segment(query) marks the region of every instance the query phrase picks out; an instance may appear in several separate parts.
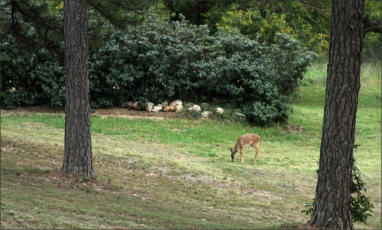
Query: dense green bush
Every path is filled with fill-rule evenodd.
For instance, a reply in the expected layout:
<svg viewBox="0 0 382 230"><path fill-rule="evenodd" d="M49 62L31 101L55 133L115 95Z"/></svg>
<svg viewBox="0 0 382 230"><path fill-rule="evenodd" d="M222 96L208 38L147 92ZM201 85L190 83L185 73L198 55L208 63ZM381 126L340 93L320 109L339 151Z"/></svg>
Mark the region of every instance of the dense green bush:
<svg viewBox="0 0 382 230"><path fill-rule="evenodd" d="M92 108L118 106L127 100L143 102L148 101L156 103L166 100L179 99L193 102L212 101L242 109L250 122L260 125L286 120L290 110L289 103L294 94L313 55L304 48L299 45L297 41L286 35L278 34L275 44L265 45L239 34L223 33L211 36L206 26L192 26L185 20L170 22L157 19L151 15L141 26L131 27L128 31L117 33L99 49L91 54L89 59L90 95ZM2 70L2 98L4 106L9 107L21 105L48 103L53 106L64 106L64 69L62 64L53 62L43 50L36 54L24 53L16 47L12 47L12 43L4 43L0 62L6 66ZM12 70L18 71L15 75ZM12 91L13 86L16 90Z"/></svg>
<svg viewBox="0 0 382 230"><path fill-rule="evenodd" d="M116 105L125 100L148 100L156 103L162 100L178 97L184 98L189 97L196 93L194 85L196 79L194 75L201 71L196 70L197 63L203 55L202 50L200 46L202 42L200 39L206 37L208 32L203 28L188 26L183 22L168 24L170 23L156 23L155 20L150 20L143 26L132 29L126 33L120 33L115 35L112 40L106 43L104 47L92 55L91 60L90 76L92 95L94 106Z"/></svg>
<svg viewBox="0 0 382 230"><path fill-rule="evenodd" d="M156 102L178 98L195 102L212 100L242 108L250 122L261 125L277 121L284 121L288 116L289 108L288 103L299 84L307 67L312 59L313 54L300 46L296 40L288 36L279 34L274 45L267 46L238 34L219 34L215 36L210 36L205 26L192 26L185 21L165 22L159 22L154 18L149 18L146 23L137 28L131 29L128 33L118 34L101 49L92 56L91 78L93 93L94 104L99 106L120 104L123 100L139 100Z"/></svg>
<svg viewBox="0 0 382 230"><path fill-rule="evenodd" d="M0 95L3 108L14 108L21 105L25 105L48 104L52 106L63 106L65 98L64 69L59 63L50 60L49 53L45 50L41 50L36 53L30 53L26 51L15 42L12 37L8 37L1 42L0 62L1 90Z"/></svg>

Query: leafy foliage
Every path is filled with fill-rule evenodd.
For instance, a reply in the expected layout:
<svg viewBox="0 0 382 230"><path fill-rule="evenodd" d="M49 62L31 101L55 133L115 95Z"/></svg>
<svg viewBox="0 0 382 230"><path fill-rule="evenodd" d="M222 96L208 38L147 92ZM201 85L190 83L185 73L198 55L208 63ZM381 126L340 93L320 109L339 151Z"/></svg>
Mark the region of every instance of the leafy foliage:
<svg viewBox="0 0 382 230"><path fill-rule="evenodd" d="M314 0L308 1L295 1L291 0L283 1L263 1L259 0L243 1L239 0L225 1L209 1L185 0L164 0L166 6L169 10L177 15L184 14L189 21L194 24L207 24L214 33L219 30L234 31L238 30L242 34L247 35L252 39L258 38L260 42L273 43L276 34L280 33L287 34L293 37L309 48L322 56L326 55L329 44L328 37L330 30L330 1L318 1Z"/></svg>
<svg viewBox="0 0 382 230"><path fill-rule="evenodd" d="M57 62L52 61L47 50L41 50L36 53L27 53L24 49L20 48L12 37L8 36L1 44L0 60L1 70L1 90L0 94L3 108L14 108L21 105L49 104L52 106L63 106L65 97L64 76L64 68Z"/></svg>
<svg viewBox="0 0 382 230"><path fill-rule="evenodd" d="M274 45L264 45L243 35L232 33L220 33L215 36L210 35L207 27L191 25L185 20L178 21L158 20L153 16L149 16L144 24L130 28L125 32L115 33L112 38L91 54L89 62L91 108L117 106L128 100L138 101L142 104L147 101L158 102L179 98L195 102L206 101L214 101L242 109L250 122L260 125L286 120L290 111L288 103L293 96L313 56L306 48L301 47L297 41L286 35L276 34ZM2 54L5 67L2 71L3 101L7 107L29 104L37 104L48 103L53 106L64 106L64 75L63 66L60 62L49 59L49 53L43 49L35 53L28 53L17 47L16 43L4 43L5 50ZM22 71L15 77L11 71L15 69ZM16 83L15 78L23 83ZM15 60L16 62L9 62L5 60Z"/></svg>
<svg viewBox="0 0 382 230"><path fill-rule="evenodd" d="M375 206L370 202L370 198L366 196L362 193L367 191L365 184L361 177L361 174L358 168L353 163L352 177L352 181L350 187L350 191L352 195L351 200L351 206L350 211L354 222L361 222L366 223L368 217L371 216L372 210L372 208Z"/></svg>
<svg viewBox="0 0 382 230"><path fill-rule="evenodd" d="M102 101L93 101L95 106L116 105L125 100L151 101L155 103L164 100L178 98L195 101L210 101L214 100L237 107L242 107L249 120L254 123L263 125L275 121L283 121L287 119L289 108L286 104L298 86L304 72L312 59L313 54L300 46L296 40L284 35L276 35L276 44L266 46L239 34L229 33L220 33L216 36L210 36L207 27L190 25L185 20L170 22L166 21L158 22L155 17L149 17L146 23L135 29L130 29L128 33L118 34L92 57L91 64L91 78L94 100L102 99L99 95L103 96Z"/></svg>
<svg viewBox="0 0 382 230"><path fill-rule="evenodd" d="M251 38L259 37L260 42L264 42L271 44L275 42L276 34L280 33L287 34L300 41L305 46L321 55L325 55L329 45L328 40L329 27L320 27L321 24L328 25L327 21L328 15L322 14L318 15L313 13L321 8L319 7L314 8L306 7L303 3L296 1L279 1L271 3L263 2L252 2L252 8L243 8L242 4L234 4L222 15L221 19L218 23L218 28L225 30L238 30L243 34L247 35Z"/></svg>
<svg viewBox="0 0 382 230"><path fill-rule="evenodd" d="M378 33L371 32L367 33L364 39L363 50L363 56L364 60L371 61L382 60L382 35L379 33ZM382 2L377 0L369 0L365 1L365 17L367 21L377 21L382 22Z"/></svg>

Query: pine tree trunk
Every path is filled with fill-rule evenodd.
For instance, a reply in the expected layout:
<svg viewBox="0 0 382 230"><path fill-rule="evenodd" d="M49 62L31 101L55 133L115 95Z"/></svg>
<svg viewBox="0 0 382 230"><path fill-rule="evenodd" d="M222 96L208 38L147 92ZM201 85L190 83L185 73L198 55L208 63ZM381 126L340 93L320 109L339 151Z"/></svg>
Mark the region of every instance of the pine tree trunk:
<svg viewBox="0 0 382 230"><path fill-rule="evenodd" d="M331 23L332 29L330 38L329 61L327 72L326 98L325 103L322 140L321 145L318 177L313 215L310 223L318 227L325 227L343 229L353 229L352 219L350 213L350 188L353 159L353 153L358 95L360 84L360 73L362 42L363 25L362 21L363 17L364 0L332 0L332 19Z"/></svg>
<svg viewBox="0 0 382 230"><path fill-rule="evenodd" d="M87 5L86 0L65 0L64 7L64 16L65 24L64 28L65 44L65 63L66 85L65 128L65 139L64 156L62 169L63 173L70 174L89 176L93 175L92 154L90 128L89 84L88 73L88 53L87 30Z"/></svg>

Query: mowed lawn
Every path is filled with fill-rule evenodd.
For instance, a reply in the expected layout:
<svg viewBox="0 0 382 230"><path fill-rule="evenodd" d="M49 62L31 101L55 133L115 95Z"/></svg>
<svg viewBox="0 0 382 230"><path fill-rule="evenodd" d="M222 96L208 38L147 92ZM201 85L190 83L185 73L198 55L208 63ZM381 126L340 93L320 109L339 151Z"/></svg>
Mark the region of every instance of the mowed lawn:
<svg viewBox="0 0 382 230"><path fill-rule="evenodd" d="M224 228L228 229L259 228L289 228L308 221L309 217L301 212L305 203L311 203L314 196L318 166L325 92L326 65L317 64L311 67L304 80L293 108L294 112L288 124L269 127L254 127L242 122L211 120L168 119L163 120L122 118L92 115L92 138L95 178L62 177L59 172L62 164L64 136L64 115L59 113L43 113L11 111L2 111L1 124L1 229L30 228L182 228ZM381 228L381 86L380 65L364 64L362 70L362 80L357 117L356 144L360 145L354 153L357 165L367 186L367 195L375 206L373 214L366 225L355 223L356 228ZM231 163L229 148L242 133L259 133L262 138L257 164L253 165L254 149L246 148L244 165L237 162Z"/></svg>

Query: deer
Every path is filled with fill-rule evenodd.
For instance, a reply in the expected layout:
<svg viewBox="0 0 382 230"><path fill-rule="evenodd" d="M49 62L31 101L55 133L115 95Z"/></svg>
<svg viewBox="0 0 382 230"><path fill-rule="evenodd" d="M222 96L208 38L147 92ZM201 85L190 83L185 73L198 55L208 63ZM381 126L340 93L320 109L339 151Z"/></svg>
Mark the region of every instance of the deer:
<svg viewBox="0 0 382 230"><path fill-rule="evenodd" d="M240 148L240 162L243 163L244 152L243 151L245 146L250 145L255 149L255 153L254 164L256 164L258 153L260 150L258 146L258 145L260 141L260 136L256 134L244 134L237 139L236 144L234 147L235 148L230 147L232 163L233 161L234 163L235 155Z"/></svg>

